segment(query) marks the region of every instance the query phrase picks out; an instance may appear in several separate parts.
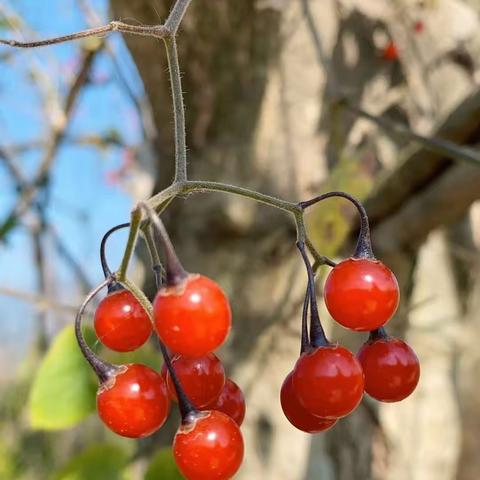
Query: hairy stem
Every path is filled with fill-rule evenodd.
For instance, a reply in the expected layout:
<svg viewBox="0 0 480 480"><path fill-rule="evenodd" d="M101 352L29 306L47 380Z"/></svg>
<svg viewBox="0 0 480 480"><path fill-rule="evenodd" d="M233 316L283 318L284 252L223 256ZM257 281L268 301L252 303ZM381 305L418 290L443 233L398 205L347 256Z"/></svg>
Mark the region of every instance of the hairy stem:
<svg viewBox="0 0 480 480"><path fill-rule="evenodd" d="M170 75L170 81L172 93L173 108L175 137L175 173L174 182L182 182L187 180L186 136L185 129L185 118L181 77L176 41L175 36L164 38L167 55L168 64Z"/></svg>
<svg viewBox="0 0 480 480"><path fill-rule="evenodd" d="M142 215L140 209L137 207L132 210L131 217L129 235L127 241L127 243L122 260L118 273L117 278L119 282L125 280L128 267L130 261L134 251L140 227Z"/></svg>

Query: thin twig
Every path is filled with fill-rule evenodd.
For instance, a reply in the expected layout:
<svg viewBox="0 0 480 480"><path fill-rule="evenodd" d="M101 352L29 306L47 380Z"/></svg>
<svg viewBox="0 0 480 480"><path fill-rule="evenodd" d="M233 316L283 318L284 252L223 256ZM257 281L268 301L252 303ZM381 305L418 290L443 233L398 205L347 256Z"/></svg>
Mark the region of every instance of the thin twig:
<svg viewBox="0 0 480 480"><path fill-rule="evenodd" d="M15 298L34 305L39 311L50 310L54 310L70 314L72 313L76 313L78 309L78 305L73 305L60 303L53 299L44 295L34 294L28 291L14 289L7 287L0 287L0 295ZM93 312L89 313L93 315Z"/></svg>
<svg viewBox="0 0 480 480"><path fill-rule="evenodd" d="M175 37L165 39L165 43L170 76L170 80L172 95L174 117L175 139L175 174L174 181L187 181L186 139L185 126L185 119L181 78L176 41Z"/></svg>
<svg viewBox="0 0 480 480"><path fill-rule="evenodd" d="M46 46L97 36L101 36L111 32L118 32L151 37L161 39L171 34L164 25L142 26L132 25L117 21L112 21L106 25L93 28L91 28L70 34L37 41L29 41L25 42L11 39L0 39L0 43L11 47L22 48L34 48Z"/></svg>
<svg viewBox="0 0 480 480"><path fill-rule="evenodd" d="M449 141L432 136L426 137L413 131L407 126L391 120L382 116L377 116L372 114L353 104L346 99L341 99L339 103L351 112L376 124L389 133L393 133L402 136L423 146L423 147L453 160L463 161L478 166L480 165L480 153L470 148L461 146Z"/></svg>
<svg viewBox="0 0 480 480"><path fill-rule="evenodd" d="M28 185L23 187L19 199L0 227L0 231L9 231L4 226L16 223L21 216L28 210L34 201L37 191L47 183L50 169L55 159L59 147L64 137L77 99L83 86L87 81L96 54L99 50L100 46L96 49L85 51L81 66L65 98L63 112L62 111L63 121L54 123L46 148L34 178Z"/></svg>

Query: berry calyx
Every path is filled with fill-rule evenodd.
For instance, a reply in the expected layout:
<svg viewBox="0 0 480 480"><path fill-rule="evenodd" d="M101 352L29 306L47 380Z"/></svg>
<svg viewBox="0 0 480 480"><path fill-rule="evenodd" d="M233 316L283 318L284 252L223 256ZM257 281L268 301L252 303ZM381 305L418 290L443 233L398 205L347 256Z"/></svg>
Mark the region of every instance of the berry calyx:
<svg viewBox="0 0 480 480"><path fill-rule="evenodd" d="M218 398L204 409L207 410L213 410L221 412L232 418L240 427L243 422L246 410L245 399L242 391L237 384L230 379L227 379L223 388Z"/></svg>
<svg viewBox="0 0 480 480"><path fill-rule="evenodd" d="M139 205L147 214L162 243L165 261L166 284L159 287L153 303L153 312L156 330L161 342L174 353L192 357L200 357L206 355L221 346L225 340L231 328L231 309L226 295L217 283L207 277L197 274L190 274L185 271L179 260L163 223L153 210L145 203Z"/></svg>
<svg viewBox="0 0 480 480"><path fill-rule="evenodd" d="M173 444L173 452L175 461L181 473L189 480L230 480L238 470L242 462L244 454L244 445L242 435L238 426L228 415L217 411L195 413L187 422L182 424L176 433Z"/></svg>
<svg viewBox="0 0 480 480"><path fill-rule="evenodd" d="M372 333L368 341L362 346L357 355L365 374L365 391L374 398L383 402L395 402L403 400L414 391L418 383L420 375L420 366L418 358L412 348L406 343L399 339L390 337L382 330Z"/></svg>
<svg viewBox="0 0 480 480"><path fill-rule="evenodd" d="M356 331L370 331L381 327L394 315L399 303L399 286L393 273L383 263L373 259L365 258L350 258L336 265L330 272L325 284L324 295L327 308L333 318L343 326Z"/></svg>
<svg viewBox="0 0 480 480"><path fill-rule="evenodd" d="M222 364L218 358L212 353L205 356L196 358L186 357L180 355L174 356L171 360L171 364L186 395L196 408L202 408L217 400L223 389L225 384L225 372ZM175 385L172 381L170 374L167 371L167 386L170 398L177 400Z"/></svg>
<svg viewBox="0 0 480 480"><path fill-rule="evenodd" d="M101 385L97 394L97 408L99 416L107 427L119 435L131 438L141 438L152 434L164 424L169 412L170 404L165 383L158 373L145 365L137 364L130 364L124 366L106 382Z"/></svg>
<svg viewBox="0 0 480 480"><path fill-rule="evenodd" d="M162 286L158 291L153 304L154 317L156 330L161 340L172 352L191 357L199 357L205 355L221 346L225 340L231 328L231 312L228 300L223 291L215 282L204 276L196 274L190 274L178 284Z"/></svg>
<svg viewBox="0 0 480 480"><path fill-rule="evenodd" d="M135 350L144 344L150 336L153 328L152 324L147 313L132 293L125 289L121 289L108 294L99 304L95 312L94 321L94 329L99 340L106 346L112 350L119 352L129 352Z"/></svg>
<svg viewBox="0 0 480 480"><path fill-rule="evenodd" d="M293 390L299 402L307 412L313 415L328 419L333 419L345 416L354 410L362 399L364 388L364 375L360 364L353 354L342 346L332 344L312 349L302 354L297 361L292 374L292 382Z"/></svg>
<svg viewBox="0 0 480 480"><path fill-rule="evenodd" d="M318 433L326 430L333 426L337 420L335 419L327 419L315 416L308 412L300 403L293 388L292 377L294 372L290 372L283 382L280 393L280 400L282 409L286 417L291 424L298 429L304 432L312 434Z"/></svg>

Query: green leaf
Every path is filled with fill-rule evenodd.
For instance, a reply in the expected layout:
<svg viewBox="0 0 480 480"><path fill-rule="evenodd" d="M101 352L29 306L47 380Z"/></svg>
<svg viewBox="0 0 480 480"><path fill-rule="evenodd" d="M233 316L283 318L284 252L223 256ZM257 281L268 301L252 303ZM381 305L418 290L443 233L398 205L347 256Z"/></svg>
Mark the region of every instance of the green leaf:
<svg viewBox="0 0 480 480"><path fill-rule="evenodd" d="M31 388L28 408L31 425L34 429L54 430L65 429L74 426L95 410L97 383L90 367L84 358L77 344L73 327L67 327L58 334L38 369ZM92 337L93 333L91 329L86 329L85 333L87 338Z"/></svg>
<svg viewBox="0 0 480 480"><path fill-rule="evenodd" d="M54 475L52 480L125 480L125 474L124 470L129 460L129 455L126 450L117 445L103 444L99 444L88 447L79 454L71 459L69 463L59 472Z"/></svg>
<svg viewBox="0 0 480 480"><path fill-rule="evenodd" d="M184 478L179 471L174 460L172 449L168 448L165 448L156 453L151 462L145 474L144 480L181 480Z"/></svg>
<svg viewBox="0 0 480 480"><path fill-rule="evenodd" d="M105 349L102 352L102 358L111 363L116 364L121 364L138 363L146 365L158 371L161 369L163 362L161 354L159 350L155 348L152 342L148 342L140 348L132 352L120 353Z"/></svg>

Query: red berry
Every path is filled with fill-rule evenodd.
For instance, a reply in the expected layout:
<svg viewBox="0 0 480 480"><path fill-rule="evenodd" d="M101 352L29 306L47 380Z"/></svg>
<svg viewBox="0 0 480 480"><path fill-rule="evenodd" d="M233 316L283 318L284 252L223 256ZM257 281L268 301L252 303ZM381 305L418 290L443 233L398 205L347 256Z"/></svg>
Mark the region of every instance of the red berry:
<svg viewBox="0 0 480 480"><path fill-rule="evenodd" d="M324 292L326 306L332 317L343 326L358 331L368 331L377 329L386 323L393 315L398 307L399 299L399 289L397 281L393 273L382 263L376 260L350 258L336 265L331 271L326 281Z"/></svg>
<svg viewBox="0 0 480 480"><path fill-rule="evenodd" d="M242 391L235 382L230 379L227 379L220 395L217 399L206 407L206 410L213 410L223 412L230 417L240 426L243 422L245 416L246 408L244 396Z"/></svg>
<svg viewBox="0 0 480 480"><path fill-rule="evenodd" d="M238 426L229 416L216 411L202 412L190 423L181 426L175 436L173 444L173 451L176 464L183 475L189 480L227 480L232 478L239 468L242 462L244 453L244 445L242 435Z"/></svg>
<svg viewBox="0 0 480 480"><path fill-rule="evenodd" d="M291 371L284 381L281 388L280 399L283 412L291 424L299 430L312 434L327 430L336 423L337 419L327 419L312 415L301 405L293 389L292 377L293 373Z"/></svg>
<svg viewBox="0 0 480 480"><path fill-rule="evenodd" d="M301 355L296 364L292 376L292 385L299 402L310 414L324 418L333 419L345 416L355 409L362 399L364 388L364 375L360 364L352 353L344 347L337 345L326 345Z"/></svg>
<svg viewBox="0 0 480 480"><path fill-rule="evenodd" d="M419 361L415 353L408 344L398 339L392 338L382 338L366 342L359 351L357 355L365 374L365 391L375 399L385 402L394 402L402 400L410 395L415 389L418 383L420 375L420 368Z"/></svg>
<svg viewBox="0 0 480 480"><path fill-rule="evenodd" d="M391 61L397 61L399 57L398 49L395 43L396 42L391 41L383 48L382 53L382 57L384 60Z"/></svg>
<svg viewBox="0 0 480 480"><path fill-rule="evenodd" d="M165 383L157 372L146 366L138 364L129 364L100 388L97 394L97 409L100 417L107 427L116 433L124 437L137 438L148 436L160 428L168 416L170 404Z"/></svg>
<svg viewBox="0 0 480 480"><path fill-rule="evenodd" d="M172 352L192 357L198 357L203 356L219 347L224 341L229 332L231 325L231 312L228 300L218 284L201 275L189 275L181 284L174 286L165 286L159 289L153 304L156 330L162 341Z"/></svg>
<svg viewBox="0 0 480 480"><path fill-rule="evenodd" d="M94 322L94 326L96 334L100 341L109 348L115 351L122 352L127 352L135 350L144 344L150 336L152 331L152 325L149 317L142 306L130 291L126 290L121 290L112 293L105 297L100 303L95 311Z"/></svg>
<svg viewBox="0 0 480 480"><path fill-rule="evenodd" d="M415 33L421 33L424 31L425 27L425 25L423 21L421 20L416 20L413 26Z"/></svg>
<svg viewBox="0 0 480 480"><path fill-rule="evenodd" d="M223 365L218 358L212 353L205 356L197 358L186 357L179 355L173 357L171 361L181 385L187 396L196 408L202 408L215 401L219 396L225 384L225 373ZM177 397L174 384L168 372L167 373L167 385L170 397L176 400Z"/></svg>

